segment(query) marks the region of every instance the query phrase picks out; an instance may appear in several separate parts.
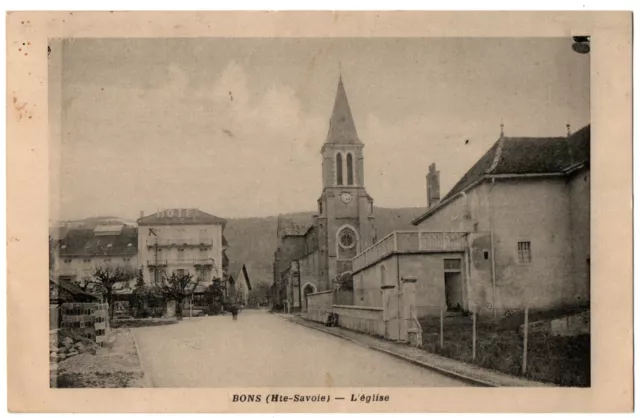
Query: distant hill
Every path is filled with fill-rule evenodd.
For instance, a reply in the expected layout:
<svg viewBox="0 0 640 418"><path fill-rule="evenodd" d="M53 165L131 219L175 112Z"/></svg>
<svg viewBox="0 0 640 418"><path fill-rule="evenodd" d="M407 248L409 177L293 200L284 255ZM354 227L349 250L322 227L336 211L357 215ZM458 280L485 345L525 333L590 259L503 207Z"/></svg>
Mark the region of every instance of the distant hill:
<svg viewBox="0 0 640 418"><path fill-rule="evenodd" d="M136 226L136 221L128 219L118 217L106 216L97 216L77 220L61 221L54 224L54 226L61 227L67 226L72 228L93 229L99 225L114 224L122 224L132 226Z"/></svg>
<svg viewBox="0 0 640 418"><path fill-rule="evenodd" d="M273 277L272 263L277 244L276 236L277 216L268 217L242 218L228 218L224 233L229 245L227 252L230 261L229 266L229 273L236 277L243 263L246 265L252 285L261 282L272 283ZM416 228L410 223L415 218L425 212L426 208L385 208L375 207L374 211L378 240L395 230L412 230ZM111 223L122 223L135 225L135 221L106 216L100 216L65 222L75 224L71 227L91 229L100 224ZM299 219L308 219L313 216L313 212L299 212L286 215Z"/></svg>
<svg viewBox="0 0 640 418"><path fill-rule="evenodd" d="M276 236L277 216L270 217L229 219L225 231L225 236L229 244L227 254L230 260L229 273L236 276L242 265L245 263L252 283L265 282L271 283L273 279L273 259L277 244ZM374 212L378 239L382 238L395 230L412 230L416 228L410 222L426 211L426 208L383 208L375 207ZM297 218L311 218L314 212L300 212L287 215Z"/></svg>

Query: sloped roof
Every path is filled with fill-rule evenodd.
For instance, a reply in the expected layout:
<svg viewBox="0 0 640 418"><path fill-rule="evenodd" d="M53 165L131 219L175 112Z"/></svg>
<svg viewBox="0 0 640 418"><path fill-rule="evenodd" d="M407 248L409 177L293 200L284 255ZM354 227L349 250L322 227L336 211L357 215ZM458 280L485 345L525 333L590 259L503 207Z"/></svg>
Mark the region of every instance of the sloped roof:
<svg viewBox="0 0 640 418"><path fill-rule="evenodd" d="M480 178L491 169L493 163L500 144L500 139L477 161L453 187L442 200L443 201L452 196L460 192Z"/></svg>
<svg viewBox="0 0 640 418"><path fill-rule="evenodd" d="M121 224L116 224L118 225L101 225L97 226L94 230L94 234L97 235L115 235L120 234L125 225Z"/></svg>
<svg viewBox="0 0 640 418"><path fill-rule="evenodd" d="M234 272L230 277L231 282L235 284L239 279L240 281L242 276L243 276L248 290L252 290L250 280L247 269L245 264L242 264L241 267L236 270L232 270Z"/></svg>
<svg viewBox="0 0 640 418"><path fill-rule="evenodd" d="M474 164L443 198L439 204L431 208L424 214L414 220L415 225L448 204L452 198L473 184L481 180L486 175L556 174L563 174L572 167L578 164L588 163L590 159L590 125L589 124L568 137L502 137Z"/></svg>
<svg viewBox="0 0 640 418"><path fill-rule="evenodd" d="M123 256L130 255L136 255L138 251L138 233L137 228L129 227L125 227L119 235L96 236L93 230L80 229L68 231L64 239L60 240L60 256L84 256L107 255L119 255Z"/></svg>
<svg viewBox="0 0 640 418"><path fill-rule="evenodd" d="M69 294L74 300L79 301L90 301L98 299L97 297L89 293L84 291L78 286L72 283L70 283L64 280L59 280L55 278L50 278L50 283L56 286L61 290ZM64 297L61 298L64 299Z"/></svg>
<svg viewBox="0 0 640 418"><path fill-rule="evenodd" d="M277 235L280 239L286 236L304 236L314 222L313 216L305 214L298 214L294 215L279 215L277 223Z"/></svg>
<svg viewBox="0 0 640 418"><path fill-rule="evenodd" d="M357 132L341 76L340 76L328 133L325 143L340 144L361 144Z"/></svg>
<svg viewBox="0 0 640 418"><path fill-rule="evenodd" d="M142 218L138 219L138 225L204 225L215 224L224 225L226 224L226 220L202 211L198 209L167 209Z"/></svg>

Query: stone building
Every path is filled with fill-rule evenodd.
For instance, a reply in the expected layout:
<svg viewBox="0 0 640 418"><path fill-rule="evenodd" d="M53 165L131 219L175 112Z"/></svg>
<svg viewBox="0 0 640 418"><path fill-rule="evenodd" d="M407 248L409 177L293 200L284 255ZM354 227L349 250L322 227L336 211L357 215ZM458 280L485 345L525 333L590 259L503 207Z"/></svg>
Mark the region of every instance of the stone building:
<svg viewBox="0 0 640 418"><path fill-rule="evenodd" d="M419 231L395 231L353 258L352 266L354 305L384 307L393 302L385 297L385 289L400 288L403 278L417 278L415 308L417 317L437 314L439 310L487 312L500 315L509 310L527 308L541 310L587 304L590 298L590 125L567 137L538 138L501 136L441 200L439 194L439 174L433 164L427 177L429 209L413 221Z"/></svg>

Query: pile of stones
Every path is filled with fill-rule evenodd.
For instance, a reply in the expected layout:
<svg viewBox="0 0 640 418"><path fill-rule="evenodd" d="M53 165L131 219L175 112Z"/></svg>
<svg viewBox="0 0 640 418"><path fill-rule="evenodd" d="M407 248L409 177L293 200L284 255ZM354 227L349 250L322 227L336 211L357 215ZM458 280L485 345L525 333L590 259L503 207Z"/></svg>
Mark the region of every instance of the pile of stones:
<svg viewBox="0 0 640 418"><path fill-rule="evenodd" d="M92 341L83 337L77 337L73 338L69 336L58 338L50 338L50 358L51 362L59 362L82 353L87 353L96 354L96 344Z"/></svg>

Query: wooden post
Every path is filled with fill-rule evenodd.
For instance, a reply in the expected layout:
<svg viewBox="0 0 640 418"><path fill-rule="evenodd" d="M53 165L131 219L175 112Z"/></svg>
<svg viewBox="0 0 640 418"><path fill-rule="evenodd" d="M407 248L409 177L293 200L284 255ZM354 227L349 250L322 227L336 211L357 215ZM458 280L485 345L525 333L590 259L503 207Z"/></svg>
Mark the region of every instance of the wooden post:
<svg viewBox="0 0 640 418"><path fill-rule="evenodd" d="M443 331L444 325L443 327L444 309L442 305L440 308L440 346L442 350L444 346L444 340Z"/></svg>
<svg viewBox="0 0 640 418"><path fill-rule="evenodd" d="M524 332L523 353L522 374L524 375L526 372L527 365L528 331L528 307L525 307L524 322Z"/></svg>
<svg viewBox="0 0 640 418"><path fill-rule="evenodd" d="M474 362L476 358L476 332L476 314L474 311L472 314L473 325L472 344L472 349L473 351L472 356Z"/></svg>

